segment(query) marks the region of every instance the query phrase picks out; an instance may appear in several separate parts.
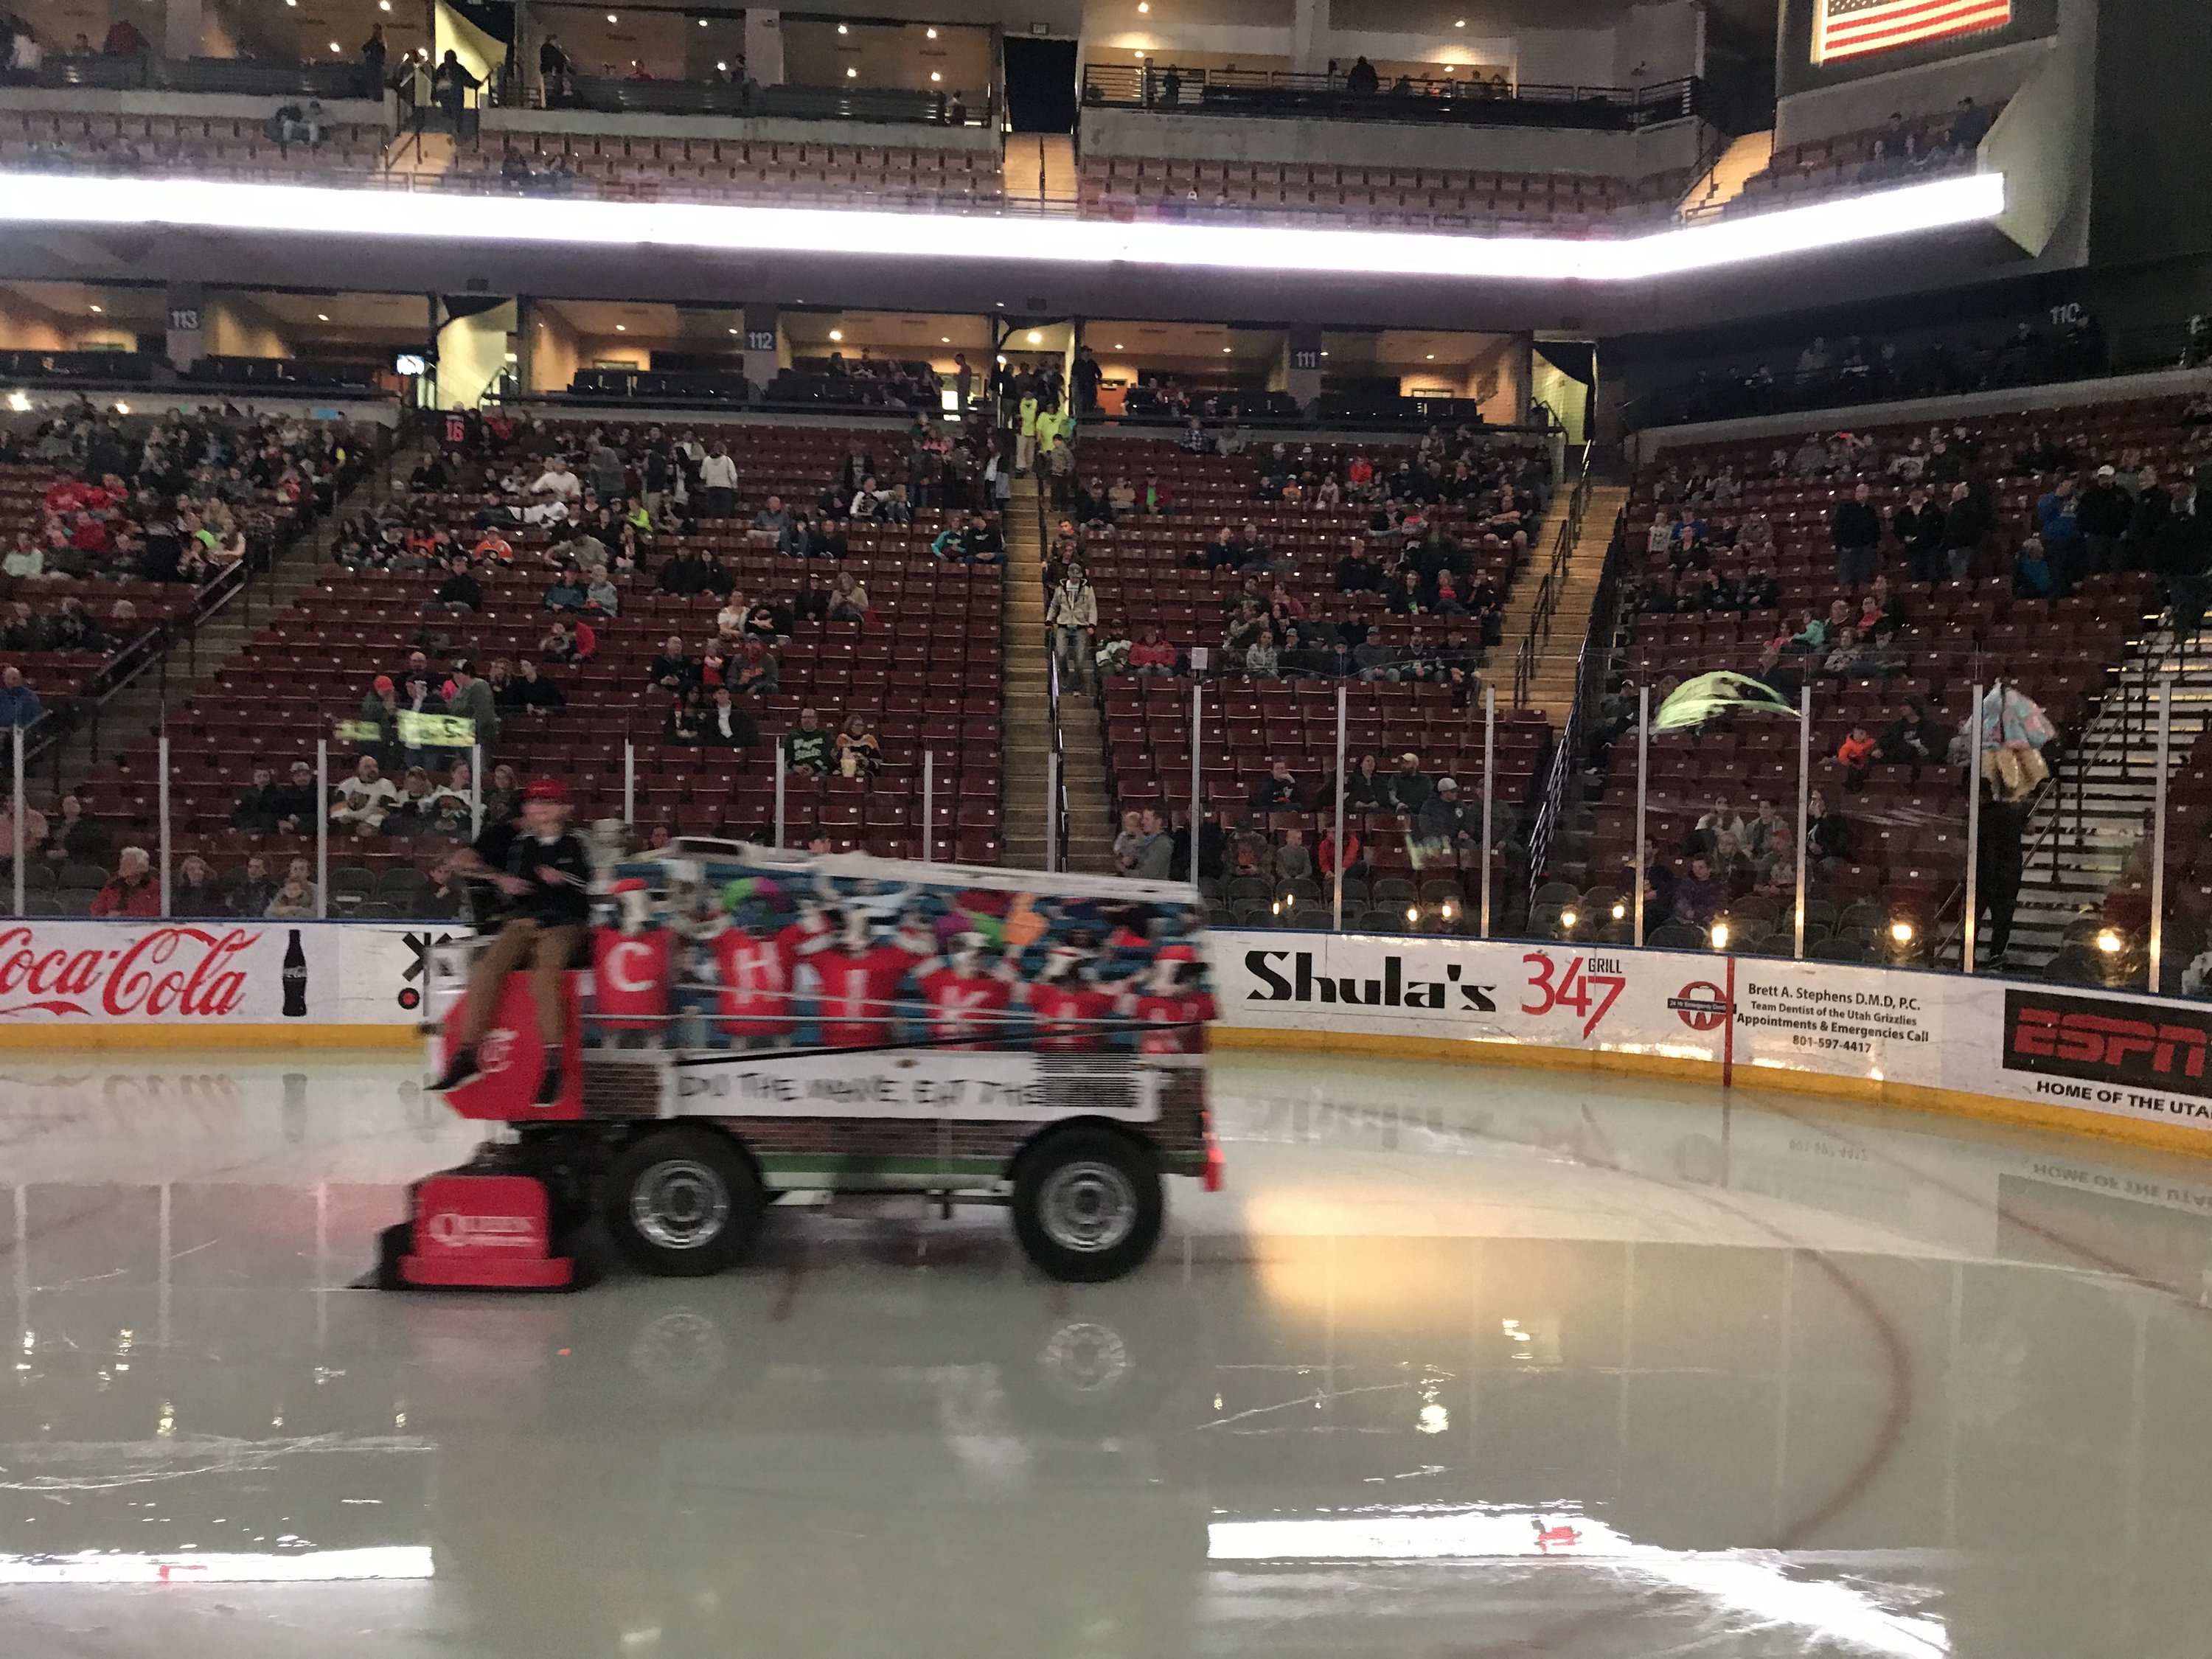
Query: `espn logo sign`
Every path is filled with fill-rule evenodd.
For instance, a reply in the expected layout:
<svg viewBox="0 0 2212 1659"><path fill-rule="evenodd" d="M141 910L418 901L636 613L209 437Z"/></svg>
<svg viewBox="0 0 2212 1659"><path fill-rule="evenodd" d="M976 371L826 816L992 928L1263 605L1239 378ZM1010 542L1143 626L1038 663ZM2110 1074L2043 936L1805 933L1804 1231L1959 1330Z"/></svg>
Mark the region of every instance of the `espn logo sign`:
<svg viewBox="0 0 2212 1659"><path fill-rule="evenodd" d="M2007 1069L2110 1084L2126 1084L2200 1097L2212 1097L2212 1067L2208 1065L2208 1050L2212 1048L2212 1013L2187 1006L2086 998L2022 990L2007 990L2003 1066Z"/></svg>

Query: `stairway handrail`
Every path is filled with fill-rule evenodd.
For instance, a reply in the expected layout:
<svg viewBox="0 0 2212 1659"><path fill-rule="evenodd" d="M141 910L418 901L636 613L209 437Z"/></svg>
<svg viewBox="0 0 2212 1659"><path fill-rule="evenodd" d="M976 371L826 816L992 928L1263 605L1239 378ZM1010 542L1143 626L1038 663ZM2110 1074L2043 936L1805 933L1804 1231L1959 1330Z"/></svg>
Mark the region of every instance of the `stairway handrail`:
<svg viewBox="0 0 2212 1659"><path fill-rule="evenodd" d="M1577 480L1570 495L1565 515L1554 538L1551 556L1531 611L1528 632L1516 652L1511 707L1525 707L1528 690L1533 678L1536 656L1541 644L1548 644L1551 623L1564 584L1565 573L1576 545L1593 483L1589 465L1595 443L1587 440L1580 451Z"/></svg>

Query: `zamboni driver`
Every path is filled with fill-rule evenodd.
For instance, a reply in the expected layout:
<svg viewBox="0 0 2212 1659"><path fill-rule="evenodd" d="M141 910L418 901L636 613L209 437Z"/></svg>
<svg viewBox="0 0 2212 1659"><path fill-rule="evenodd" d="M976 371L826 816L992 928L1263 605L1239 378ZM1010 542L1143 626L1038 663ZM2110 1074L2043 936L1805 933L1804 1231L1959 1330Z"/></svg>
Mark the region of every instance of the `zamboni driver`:
<svg viewBox="0 0 2212 1659"><path fill-rule="evenodd" d="M574 953L588 918L591 868L582 841L567 830L569 805L566 787L554 780L538 780L526 789L519 833L489 826L483 838L453 860L457 871L492 883L512 901L513 910L489 946L478 953L467 985L463 1040L434 1090L453 1090L478 1074L477 1047L494 1021L507 974L527 963L546 1060L538 1103L557 1102L563 1088L560 1060L566 1033L561 976Z"/></svg>

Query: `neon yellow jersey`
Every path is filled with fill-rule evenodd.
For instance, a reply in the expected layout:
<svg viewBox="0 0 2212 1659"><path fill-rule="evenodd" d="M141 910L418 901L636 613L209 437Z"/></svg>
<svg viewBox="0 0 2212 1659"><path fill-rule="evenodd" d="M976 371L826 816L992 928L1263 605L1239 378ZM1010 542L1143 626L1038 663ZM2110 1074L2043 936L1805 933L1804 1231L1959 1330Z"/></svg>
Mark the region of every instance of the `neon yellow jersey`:
<svg viewBox="0 0 2212 1659"><path fill-rule="evenodd" d="M1035 397L1025 397L1020 400L1018 417L1020 435L1034 438L1037 434L1039 416L1038 401Z"/></svg>

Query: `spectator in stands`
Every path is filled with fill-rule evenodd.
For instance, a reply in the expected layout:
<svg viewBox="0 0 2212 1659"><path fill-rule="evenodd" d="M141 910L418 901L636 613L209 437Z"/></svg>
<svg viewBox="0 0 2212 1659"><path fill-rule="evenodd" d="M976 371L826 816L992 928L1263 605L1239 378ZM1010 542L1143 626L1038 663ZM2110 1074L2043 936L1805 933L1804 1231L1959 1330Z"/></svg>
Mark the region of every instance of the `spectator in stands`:
<svg viewBox="0 0 2212 1659"><path fill-rule="evenodd" d="M1139 678L1174 677L1177 672L1179 658L1176 647L1163 640L1158 626L1147 624L1141 631L1141 638L1129 648L1127 661L1131 672Z"/></svg>
<svg viewBox="0 0 2212 1659"><path fill-rule="evenodd" d="M1832 811L1826 803L1824 793L1815 788L1808 797L1806 817L1808 858L1825 864L1833 862L1848 863L1851 856L1852 827L1839 811Z"/></svg>
<svg viewBox="0 0 2212 1659"><path fill-rule="evenodd" d="M681 635L672 634L666 638L662 653L652 660L647 670L647 684L654 690L670 696L678 696L700 679L700 665L690 655Z"/></svg>
<svg viewBox="0 0 2212 1659"><path fill-rule="evenodd" d="M1943 545L1946 568L1951 580L1966 580L1971 574L1972 562L1992 527L1988 512L1969 483L1961 480L1953 484L1944 517Z"/></svg>
<svg viewBox="0 0 2212 1659"><path fill-rule="evenodd" d="M468 94L482 86L481 80L459 62L456 52L449 49L433 73L433 100L446 115L450 131L459 138L471 136L467 117Z"/></svg>
<svg viewBox="0 0 2212 1659"><path fill-rule="evenodd" d="M793 516L784 505L780 495L770 495L764 504L756 514L751 522L751 527L755 532L773 534L780 538L791 528L793 522Z"/></svg>
<svg viewBox="0 0 2212 1659"><path fill-rule="evenodd" d="M738 479L735 464L728 453L726 444L717 440L699 465L699 477L703 496L701 517L724 521L732 516Z"/></svg>
<svg viewBox="0 0 2212 1659"><path fill-rule="evenodd" d="M495 698L503 722L508 713L520 711L547 716L562 711L566 706L565 694L557 684L539 671L536 662L526 658L520 662L509 698L503 702Z"/></svg>
<svg viewBox="0 0 2212 1659"><path fill-rule="evenodd" d="M88 913L96 917L155 918L162 914L161 893L148 854L141 847L125 846L118 855L117 873L94 895Z"/></svg>
<svg viewBox="0 0 2212 1659"><path fill-rule="evenodd" d="M276 893L278 884L270 877L266 858L261 853L251 853L243 866L227 879L223 886L223 915L242 917L263 917Z"/></svg>
<svg viewBox="0 0 2212 1659"><path fill-rule="evenodd" d="M1836 580L1838 586L1848 587L1864 586L1875 578L1882 527L1878 513L1870 504L1871 486L1863 481L1855 485L1850 498L1838 504L1831 516L1831 535L1836 551Z"/></svg>
<svg viewBox="0 0 2212 1659"><path fill-rule="evenodd" d="M49 819L46 834L39 851L51 864L102 865L107 860L111 842L107 828L88 815L87 801L80 791L73 789L64 793L57 801L57 815Z"/></svg>
<svg viewBox="0 0 2212 1659"><path fill-rule="evenodd" d="M839 571L833 579L827 599L825 619L830 622L865 623L870 605L866 589L849 571Z"/></svg>
<svg viewBox="0 0 2212 1659"><path fill-rule="evenodd" d="M1279 757L1271 763L1269 771L1254 787L1250 799L1250 808L1256 815L1276 811L1296 811L1298 808L1298 788L1287 760Z"/></svg>
<svg viewBox="0 0 2212 1659"><path fill-rule="evenodd" d="M1271 627L1261 621L1249 645L1243 652L1243 663L1245 673L1253 678L1275 678L1279 675L1279 658L1274 632Z"/></svg>
<svg viewBox="0 0 2212 1659"><path fill-rule="evenodd" d="M580 503L583 489L582 481L570 468L565 457L556 455L549 459L541 474L529 485L528 493L534 497L553 500L572 506Z"/></svg>
<svg viewBox="0 0 2212 1659"><path fill-rule="evenodd" d="M484 791L481 806L483 822L488 825L506 823L515 817L520 809L522 793L519 775L514 766L505 763L494 766L489 786Z"/></svg>
<svg viewBox="0 0 2212 1659"><path fill-rule="evenodd" d="M1884 763L1919 766L1944 764L1950 747L1950 733L1943 726L1929 718L1924 699L1916 695L1906 696L1899 713L1884 729L1878 742L1878 758Z"/></svg>
<svg viewBox="0 0 2212 1659"><path fill-rule="evenodd" d="M2041 599L2052 597L2057 590L2057 580L2049 561L2043 538L2032 534L2025 538L2015 550L2013 588L2016 597Z"/></svg>
<svg viewBox="0 0 2212 1659"><path fill-rule="evenodd" d="M732 659L734 691L742 696L765 697L775 694L780 685L780 659L760 635L750 633Z"/></svg>
<svg viewBox="0 0 2212 1659"><path fill-rule="evenodd" d="M457 919L462 915L465 901L465 890L449 860L439 859L427 873L427 888L410 902L408 915L416 919L449 921Z"/></svg>
<svg viewBox="0 0 2212 1659"><path fill-rule="evenodd" d="M1344 809L1347 813L1389 812L1398 809L1392 790L1392 776L1381 769L1378 757L1371 754L1363 755L1344 781ZM1337 786L1333 777L1323 783L1322 801L1333 806Z"/></svg>
<svg viewBox="0 0 2212 1659"><path fill-rule="evenodd" d="M1125 877L1135 877L1142 862L1145 849L1151 837L1142 828L1143 816L1138 810L1128 810L1122 814L1121 830L1111 846L1116 873Z"/></svg>
<svg viewBox="0 0 2212 1659"><path fill-rule="evenodd" d="M834 735L821 724L818 711L811 707L801 709L798 725L784 737L782 746L787 771L795 775L809 777L825 775L832 769Z"/></svg>
<svg viewBox="0 0 2212 1659"><path fill-rule="evenodd" d="M1081 689L1089 685L1092 670L1091 635L1097 623L1097 595L1079 568L1073 568L1048 599L1045 621L1054 631L1054 647L1064 672L1073 685Z"/></svg>
<svg viewBox="0 0 2212 1659"><path fill-rule="evenodd" d="M489 751L500 735L500 719L490 687L476 674L472 660L465 658L455 660L452 665L445 710L449 715L473 722L476 744Z"/></svg>
<svg viewBox="0 0 2212 1659"><path fill-rule="evenodd" d="M664 720L662 736L665 742L683 746L698 747L702 741L703 720L699 702L699 690L696 685L687 685L674 695Z"/></svg>
<svg viewBox="0 0 2212 1659"><path fill-rule="evenodd" d="M1359 56L1346 75L1346 89L1352 94L1363 96L1375 94L1379 89L1379 74L1364 56Z"/></svg>
<svg viewBox="0 0 2212 1659"><path fill-rule="evenodd" d="M1727 883L1715 873L1708 857L1703 852L1690 857L1688 872L1674 883L1671 914L1676 922L1702 930L1706 930L1726 908L1729 896Z"/></svg>
<svg viewBox="0 0 2212 1659"><path fill-rule="evenodd" d="M869 778L874 776L883 762L882 745L877 733L870 727L865 716L856 712L849 715L835 739L834 750L838 772L846 778Z"/></svg>
<svg viewBox="0 0 2212 1659"><path fill-rule="evenodd" d="M373 24L370 34L360 48L360 96L381 101L386 85L386 76L388 52L382 23Z"/></svg>
<svg viewBox="0 0 2212 1659"><path fill-rule="evenodd" d="M44 714L43 706L35 690L27 684L19 667L10 664L0 668L0 728L23 730L35 724Z"/></svg>
<svg viewBox="0 0 2212 1659"><path fill-rule="evenodd" d="M1323 881L1332 881L1336 874L1337 836L1334 811L1323 810L1315 856L1316 868ZM1365 880L1369 873L1364 842L1353 825L1347 822L1342 831L1344 874L1348 880Z"/></svg>
<svg viewBox="0 0 2212 1659"><path fill-rule="evenodd" d="M2076 515L2081 541L2082 574L2116 573L2121 569L2121 547L2134 512L2135 502L2118 481L2117 469L2109 464L2100 466L2089 488L2082 493Z"/></svg>
<svg viewBox="0 0 2212 1659"><path fill-rule="evenodd" d="M1413 751L1406 751L1399 757L1398 768L1389 779L1389 800L1392 806L1401 816L1415 815L1430 798L1433 791L1431 780L1420 771L1419 756Z"/></svg>
<svg viewBox="0 0 2212 1659"><path fill-rule="evenodd" d="M700 724L700 740L708 746L736 750L751 746L757 740L757 729L750 715L735 703L731 688L726 684L715 687L710 705L702 709Z"/></svg>
<svg viewBox="0 0 2212 1659"><path fill-rule="evenodd" d="M232 826L244 833L260 835L275 834L283 814L286 793L276 784L272 769L265 766L258 766L252 770L250 786L234 807L230 820Z"/></svg>
<svg viewBox="0 0 2212 1659"><path fill-rule="evenodd" d="M373 756L362 755L357 759L354 774L337 786L330 813L331 822L361 839L371 839L377 834L386 813L398 802L399 792L389 779L383 776L378 763Z"/></svg>
<svg viewBox="0 0 2212 1659"><path fill-rule="evenodd" d="M1941 580L1944 514L1942 509L1933 503L1925 487L1916 484L1908 491L1906 501L1893 515L1891 532L1905 550L1913 581L1933 582Z"/></svg>
<svg viewBox="0 0 2212 1659"><path fill-rule="evenodd" d="M422 611L426 617L444 614L469 615L482 609L483 595L482 585L471 570L465 556L457 553L446 561L446 575ZM547 608L555 608L553 595L549 592L546 600Z"/></svg>
<svg viewBox="0 0 2212 1659"><path fill-rule="evenodd" d="M1875 756L1877 744L1863 722L1855 721L1838 747L1836 758L1844 770L1846 788L1855 787L1862 782Z"/></svg>
<svg viewBox="0 0 2212 1659"><path fill-rule="evenodd" d="M1455 778L1440 777L1426 799L1412 816L1412 849L1417 867L1439 861L1456 863L1468 853L1480 853L1480 808L1462 799Z"/></svg>
<svg viewBox="0 0 2212 1659"><path fill-rule="evenodd" d="M620 594L605 566L595 566L588 572L585 586L583 610L592 616L612 617L620 615Z"/></svg>
<svg viewBox="0 0 2212 1659"><path fill-rule="evenodd" d="M2036 512L2045 553L2056 595L2065 598L2082 571L2083 533L2079 517L2080 504L2075 478L2069 475L2058 477L2051 489L2039 498Z"/></svg>
<svg viewBox="0 0 2212 1659"><path fill-rule="evenodd" d="M314 886L305 872L305 860L295 860L289 867L286 876L268 901L264 915L269 918L289 920L313 919L319 908Z"/></svg>

